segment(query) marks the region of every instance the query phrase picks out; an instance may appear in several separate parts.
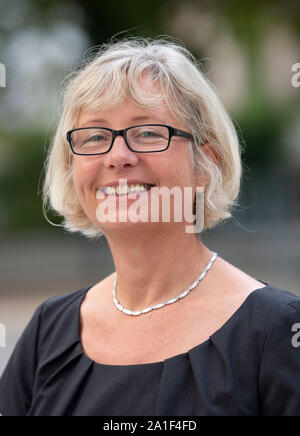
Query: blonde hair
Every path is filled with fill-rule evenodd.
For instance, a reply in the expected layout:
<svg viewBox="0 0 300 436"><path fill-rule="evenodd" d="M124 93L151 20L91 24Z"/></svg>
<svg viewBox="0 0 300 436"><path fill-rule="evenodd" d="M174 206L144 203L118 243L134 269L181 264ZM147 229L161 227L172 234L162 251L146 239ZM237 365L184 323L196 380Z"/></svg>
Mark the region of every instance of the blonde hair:
<svg viewBox="0 0 300 436"><path fill-rule="evenodd" d="M130 38L125 40L102 45L94 55L87 57L79 68L67 77L64 85L62 112L45 164L45 177L43 189L43 209L45 218L48 205L65 219L61 225L70 232L78 231L90 238L102 236L101 230L95 227L84 211L77 197L72 178L72 154L66 138L66 132L76 127L80 109L98 110L110 107L112 102L117 104L127 97L137 104L147 107L158 103L157 98L163 98L172 114L186 123L195 138L192 145L194 171L207 179L205 194L204 226L203 231L232 216L231 210L237 205L236 200L239 192L242 170L241 151L235 128L213 87L201 71L196 61L186 48L168 39L153 40L142 38ZM140 78L146 73L154 83L159 84L161 91L161 96L146 94L139 85ZM208 142L218 159L219 163L210 158L203 150L201 145Z"/></svg>

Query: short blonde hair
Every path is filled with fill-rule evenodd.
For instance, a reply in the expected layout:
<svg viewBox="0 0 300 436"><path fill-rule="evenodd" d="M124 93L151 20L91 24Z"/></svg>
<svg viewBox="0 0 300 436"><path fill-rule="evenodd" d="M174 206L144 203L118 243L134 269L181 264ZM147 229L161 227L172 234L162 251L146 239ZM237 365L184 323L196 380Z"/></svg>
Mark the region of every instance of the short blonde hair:
<svg viewBox="0 0 300 436"><path fill-rule="evenodd" d="M237 205L236 201L239 191L242 171L241 150L235 128L224 107L211 84L201 71L197 62L187 49L176 42L165 38L161 39L129 38L122 41L102 45L95 54L86 58L78 69L67 76L63 89L63 101L61 117L45 162L45 177L43 189L43 211L47 220L46 210L49 206L65 219L61 225L70 232L78 231L90 238L96 238L103 235L100 229L95 227L84 211L77 197L72 178L72 154L66 138L66 132L76 127L80 109L99 110L110 107L112 101L116 104L127 97L137 104L147 107L157 103L157 96L149 96L138 86L142 75L146 73L162 90L159 98L163 98L169 109L179 120L184 121L192 133L194 138L192 145L194 170L208 181L205 191L204 227L203 231L232 216L231 210ZM219 163L211 159L200 146L208 142L218 157Z"/></svg>

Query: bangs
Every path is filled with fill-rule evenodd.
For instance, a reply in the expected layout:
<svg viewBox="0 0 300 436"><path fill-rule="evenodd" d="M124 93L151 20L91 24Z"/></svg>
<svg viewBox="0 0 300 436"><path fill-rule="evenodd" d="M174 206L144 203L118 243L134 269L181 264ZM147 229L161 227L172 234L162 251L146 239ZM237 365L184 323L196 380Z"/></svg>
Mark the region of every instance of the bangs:
<svg viewBox="0 0 300 436"><path fill-rule="evenodd" d="M131 61L125 62L123 58L122 61L111 64L111 60L98 66L98 68L88 69L82 72L75 80L69 90L70 99L66 102L65 107L73 112L70 118L76 122L81 109L86 109L90 111L99 111L108 109L119 105L126 99L128 99L138 106L144 108L150 108L161 107L164 103L172 115L177 119L182 120L190 119L191 115L190 111L186 112L182 99L170 84L170 80L158 66L154 63L146 62ZM75 129L75 124L69 127Z"/></svg>

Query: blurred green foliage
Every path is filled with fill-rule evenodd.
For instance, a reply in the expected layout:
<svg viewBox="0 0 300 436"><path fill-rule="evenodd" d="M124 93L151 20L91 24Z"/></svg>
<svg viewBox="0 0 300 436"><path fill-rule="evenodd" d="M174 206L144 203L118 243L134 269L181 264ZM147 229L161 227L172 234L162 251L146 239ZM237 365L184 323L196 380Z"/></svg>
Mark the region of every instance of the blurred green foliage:
<svg viewBox="0 0 300 436"><path fill-rule="evenodd" d="M2 214L4 222L1 223L8 232L18 229L32 229L43 226L45 221L41 211L41 199L38 193L38 188L41 174L41 170L45 156L43 148L44 137L42 132L38 134L35 132L30 135L27 131L26 134L14 137L13 141L10 145L10 151L9 166L3 169L0 175L0 194Z"/></svg>

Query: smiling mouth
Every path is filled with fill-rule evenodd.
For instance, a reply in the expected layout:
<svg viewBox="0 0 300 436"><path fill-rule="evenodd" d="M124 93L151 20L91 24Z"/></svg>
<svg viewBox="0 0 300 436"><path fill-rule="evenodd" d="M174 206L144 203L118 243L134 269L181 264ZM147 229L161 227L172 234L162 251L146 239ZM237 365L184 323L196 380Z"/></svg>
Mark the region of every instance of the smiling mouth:
<svg viewBox="0 0 300 436"><path fill-rule="evenodd" d="M133 193L140 193L145 192L150 190L154 185L150 184L137 184L127 185L127 184L123 186L115 185L117 186L108 186L99 188L98 190L107 195L113 195L118 196L127 195Z"/></svg>

